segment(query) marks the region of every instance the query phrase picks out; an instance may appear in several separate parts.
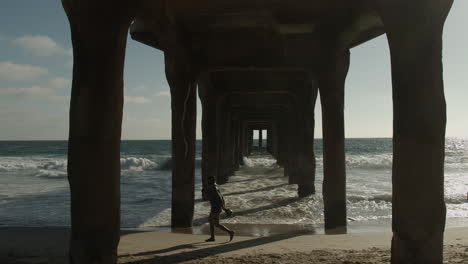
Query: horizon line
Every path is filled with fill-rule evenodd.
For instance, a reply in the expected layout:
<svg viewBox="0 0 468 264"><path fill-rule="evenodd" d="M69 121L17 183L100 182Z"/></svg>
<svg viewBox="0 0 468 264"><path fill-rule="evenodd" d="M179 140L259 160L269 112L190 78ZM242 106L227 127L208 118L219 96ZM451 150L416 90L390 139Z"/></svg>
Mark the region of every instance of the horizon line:
<svg viewBox="0 0 468 264"><path fill-rule="evenodd" d="M0 139L0 142L13 141L68 141L68 139ZM345 137L345 139L391 139L394 137ZM121 139L121 141L152 141L163 140L170 141L173 139L163 139L159 138L161 139ZM452 136L447 136L444 138L448 139L450 138L461 139L468 139L468 137ZM202 138L196 138L196 142L202 140ZM323 139L323 137L319 137L317 138L313 138L316 139ZM257 139L259 138L255 138L253 139Z"/></svg>

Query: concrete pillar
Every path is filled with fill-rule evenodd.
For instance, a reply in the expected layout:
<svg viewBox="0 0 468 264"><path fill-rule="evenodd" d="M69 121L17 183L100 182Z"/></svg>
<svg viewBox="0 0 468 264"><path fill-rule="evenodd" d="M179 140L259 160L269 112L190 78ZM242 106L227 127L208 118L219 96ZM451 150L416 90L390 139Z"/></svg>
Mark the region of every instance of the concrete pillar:
<svg viewBox="0 0 468 264"><path fill-rule="evenodd" d="M231 120L232 118L232 111L228 111L226 115L226 134L225 138L226 142L225 152L226 158L225 162L226 162L225 166L227 170L227 173L228 177L233 175L234 171L234 149L233 133L232 129L233 129Z"/></svg>
<svg viewBox="0 0 468 264"><path fill-rule="evenodd" d="M259 151L262 147L263 149L263 130L261 129L258 130L259 136L259 144L258 142Z"/></svg>
<svg viewBox="0 0 468 264"><path fill-rule="evenodd" d="M299 151L298 144L300 144L298 141L298 136L301 132L298 117L298 110L297 105L288 114L287 125L285 126L286 144L286 161L284 166L285 170L285 176L288 176L288 184L298 184L300 170L299 172L298 168L298 153Z"/></svg>
<svg viewBox="0 0 468 264"><path fill-rule="evenodd" d="M272 154L271 143L272 145L271 136L271 130L267 129L266 128L267 133L266 134L266 151L270 154Z"/></svg>
<svg viewBox="0 0 468 264"><path fill-rule="evenodd" d="M349 66L349 50L343 51L331 50L325 59L318 77L322 109L323 147L324 172L323 189L325 228L327 233L331 234L336 233L345 233L347 224L346 209L346 181L345 158L344 110L344 94L345 80Z"/></svg>
<svg viewBox="0 0 468 264"><path fill-rule="evenodd" d="M235 157L234 164L234 168L237 170L243 162L242 158L242 154L241 135L241 125L237 117L236 116L233 120L233 124L234 144L234 148L235 152L234 153Z"/></svg>
<svg viewBox="0 0 468 264"><path fill-rule="evenodd" d="M444 199L444 160L446 113L442 68L442 35L444 23L453 1L449 0L433 1L414 1L410 2L398 0L389 2L379 1L381 15L387 34L391 54L393 93L393 111L394 115L393 132L393 162L392 179L393 183L392 214L393 237L392 242L392 263L439 264L443 262L443 238L446 211Z"/></svg>
<svg viewBox="0 0 468 264"><path fill-rule="evenodd" d="M218 136L219 144L219 148L218 153L219 157L218 176L218 184L223 184L228 182L229 173L230 167L229 151L228 147L229 143L229 136L230 126L228 121L230 116L228 111L223 107L218 110L219 116L218 124L219 123L218 129L219 137Z"/></svg>
<svg viewBox="0 0 468 264"><path fill-rule="evenodd" d="M196 73L190 68L190 58L186 55L184 50L176 46L182 43L175 43L171 48L165 51L165 70L168 83L170 87L171 97L172 131L172 199L171 222L171 227L190 227L192 224L194 209L195 166L196 119Z"/></svg>
<svg viewBox="0 0 468 264"><path fill-rule="evenodd" d="M238 169L239 167L239 165L243 165L243 160L241 159L239 160L238 148L237 143L238 143L237 138L237 133L238 133L237 129L238 129L236 120L233 115L231 118L231 136L232 148L232 152L233 154L231 164L232 162L232 171L234 171Z"/></svg>
<svg viewBox="0 0 468 264"><path fill-rule="evenodd" d="M248 134L248 141L249 139L248 144L249 144L248 155L249 156L251 155L253 148L253 142L254 142L253 138L253 134L254 134L252 129L249 129Z"/></svg>
<svg viewBox="0 0 468 264"><path fill-rule="evenodd" d="M273 126L271 123L270 126L268 130L267 131L267 140L268 152L274 157L275 157L274 148L274 137Z"/></svg>
<svg viewBox="0 0 468 264"><path fill-rule="evenodd" d="M278 123L276 131L277 135L278 142L277 151L277 164L284 167L285 161L285 156L286 146L285 139L286 137L284 133L284 121L283 117L279 114L278 115Z"/></svg>
<svg viewBox="0 0 468 264"><path fill-rule="evenodd" d="M272 151L272 155L276 158L274 159L278 159L278 139L277 128L277 124L275 121L272 125L271 133L271 137L272 147L271 145Z"/></svg>
<svg viewBox="0 0 468 264"><path fill-rule="evenodd" d="M243 163L242 142L242 124L240 120L238 118L235 122L236 126L235 132L236 130L236 146L237 152L236 169L239 169L241 163L242 165Z"/></svg>
<svg viewBox="0 0 468 264"><path fill-rule="evenodd" d="M109 14L107 5L88 1L63 1L63 6L69 18L74 58L72 87L70 109L68 152L68 178L71 196L71 234L69 250L69 262L75 264L88 263L107 264L116 263L120 231L120 144L123 102L123 76L125 52L128 29L132 18L130 12L131 7L121 1L116 1L113 12Z"/></svg>
<svg viewBox="0 0 468 264"><path fill-rule="evenodd" d="M298 137L299 142L298 147L298 175L298 197L304 197L315 193L315 173L316 165L314 149L314 139L315 119L314 117L315 113L314 109L318 91L317 86L313 83L305 87L303 97L301 101L301 109L299 114L300 118L299 125L300 123L300 137Z"/></svg>
<svg viewBox="0 0 468 264"><path fill-rule="evenodd" d="M202 195L204 200L207 200L205 192L207 188L207 180L209 176L216 177L217 173L218 158L217 151L217 122L216 102L217 98L215 91L212 87L210 78L208 73L203 73L199 79L199 95L202 105L202 187Z"/></svg>
<svg viewBox="0 0 468 264"><path fill-rule="evenodd" d="M238 155L239 159L239 163L240 165L244 165L243 161L243 157L246 156L246 131L245 129L246 125L244 120L241 120L238 125L239 125L239 129L237 131L239 134L239 147L238 145L239 153Z"/></svg>
<svg viewBox="0 0 468 264"><path fill-rule="evenodd" d="M281 163L284 169L284 177L288 177L288 184L292 184L296 183L292 177L290 177L290 173L292 156L291 154L293 151L293 144L292 139L294 139L294 135L292 133L293 129L292 128L293 124L292 111L285 112L280 114L281 124L279 127L279 132L281 136L281 153L280 157Z"/></svg>

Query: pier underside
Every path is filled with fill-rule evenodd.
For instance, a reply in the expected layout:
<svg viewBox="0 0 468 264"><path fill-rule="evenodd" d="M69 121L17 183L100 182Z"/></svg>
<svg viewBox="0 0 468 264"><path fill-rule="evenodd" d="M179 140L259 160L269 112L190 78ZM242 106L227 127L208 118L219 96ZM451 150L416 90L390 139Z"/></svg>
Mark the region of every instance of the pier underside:
<svg viewBox="0 0 468 264"><path fill-rule="evenodd" d="M166 77L171 91L173 163L172 194L172 227L187 227L192 225L194 205L196 102L197 90L202 104L202 186L207 187L209 177L215 177L220 184L226 183L253 149L253 130L267 131L267 138L260 138L258 147L265 147L283 168L289 184L297 184L298 197L315 195L314 112L317 95L321 98L324 160L323 192L325 229L327 234L344 233L347 228L344 112L346 76L350 65L350 49L385 33L390 46L392 67L394 119L392 263L442 263L442 241L445 223L445 209L443 190L444 143L446 114L443 90L441 54L443 25L453 0L396 0L356 1L334 0L252 1L118 0L114 1L62 0L71 25L74 56L73 84L71 101L68 174L71 188L72 226L70 249L70 263L116 263L116 252L119 240L120 214L119 150L123 103L123 75L125 47L129 30L132 38L164 52Z"/></svg>

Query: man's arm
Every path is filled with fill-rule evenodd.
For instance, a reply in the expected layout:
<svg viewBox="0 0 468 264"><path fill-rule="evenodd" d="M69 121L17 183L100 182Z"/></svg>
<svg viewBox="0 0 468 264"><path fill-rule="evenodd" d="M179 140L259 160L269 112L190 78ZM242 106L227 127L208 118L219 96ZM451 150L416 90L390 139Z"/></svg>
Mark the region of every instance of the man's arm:
<svg viewBox="0 0 468 264"><path fill-rule="evenodd" d="M217 187L216 190L216 191L218 195L221 202L222 209L225 210L226 210L224 197L221 192Z"/></svg>

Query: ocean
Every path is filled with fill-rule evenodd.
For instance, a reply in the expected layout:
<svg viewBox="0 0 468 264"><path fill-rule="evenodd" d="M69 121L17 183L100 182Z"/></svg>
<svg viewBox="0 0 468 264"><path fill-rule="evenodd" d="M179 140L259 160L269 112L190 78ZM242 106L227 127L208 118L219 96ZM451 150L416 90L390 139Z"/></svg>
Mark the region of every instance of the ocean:
<svg viewBox="0 0 468 264"><path fill-rule="evenodd" d="M70 226L70 201L66 170L67 141L0 141L0 226ZM261 153L244 158L245 165L231 178L228 184L220 186L228 204L235 212L233 217L222 219L224 223L235 225L278 226L289 227L307 226L320 229L323 224L323 203L321 195L321 186L323 178L322 140L315 140L317 164L316 186L317 194L302 199L296 198L296 185L289 185L283 176L283 171L272 157ZM170 226L171 168L171 142L167 140L153 140L149 141L123 141L121 147L121 224L122 228L141 229L151 229L164 228ZM387 138L346 139L347 167L347 197L348 221L352 230L390 230L391 214L391 190L392 140ZM447 206L447 226L468 226L468 139L447 138L446 143L445 176L445 199ZM196 200L194 224L200 226L207 222L209 203L201 201L201 142L197 140L196 159Z"/></svg>

